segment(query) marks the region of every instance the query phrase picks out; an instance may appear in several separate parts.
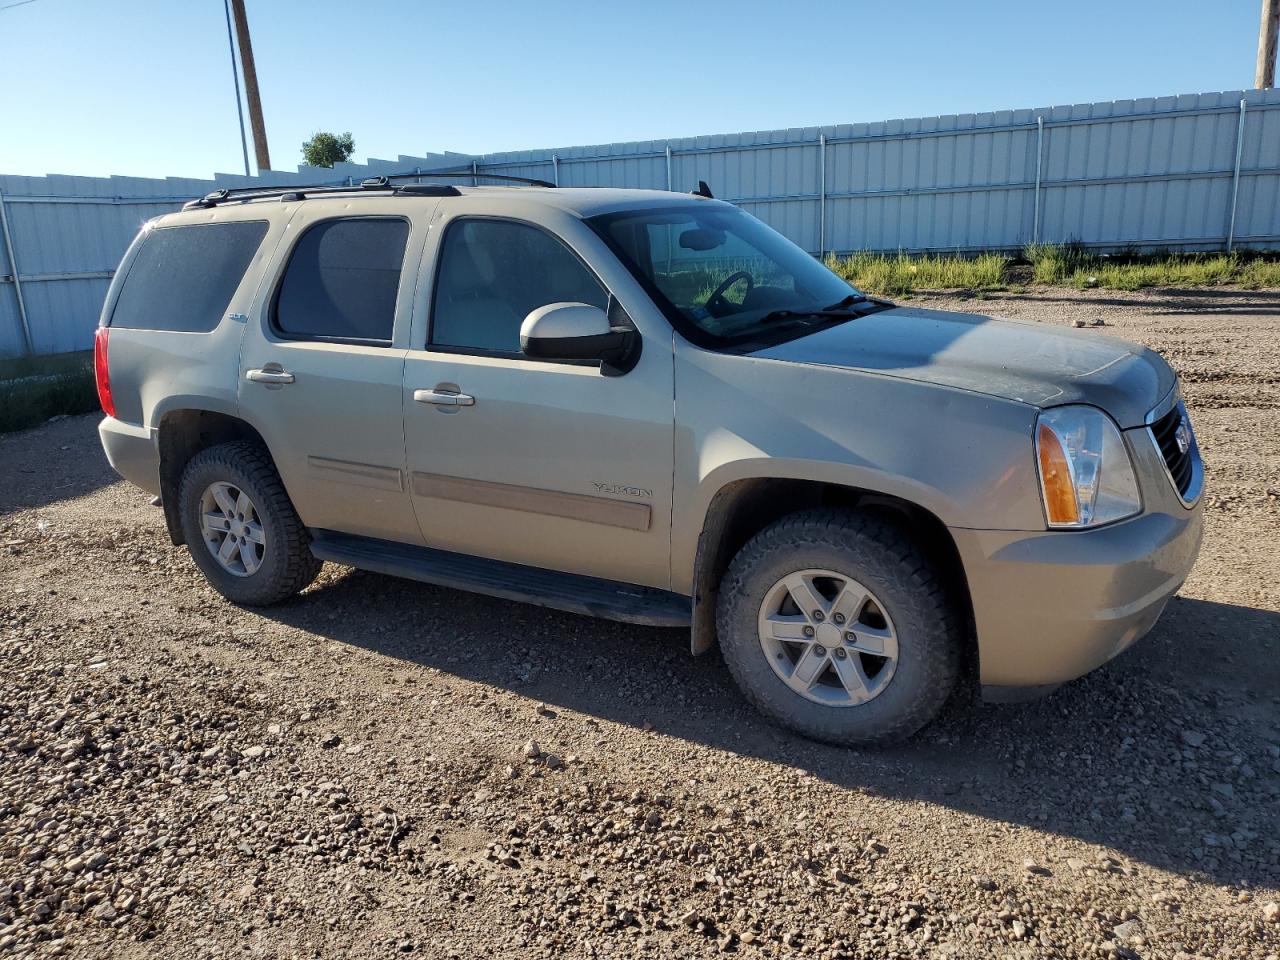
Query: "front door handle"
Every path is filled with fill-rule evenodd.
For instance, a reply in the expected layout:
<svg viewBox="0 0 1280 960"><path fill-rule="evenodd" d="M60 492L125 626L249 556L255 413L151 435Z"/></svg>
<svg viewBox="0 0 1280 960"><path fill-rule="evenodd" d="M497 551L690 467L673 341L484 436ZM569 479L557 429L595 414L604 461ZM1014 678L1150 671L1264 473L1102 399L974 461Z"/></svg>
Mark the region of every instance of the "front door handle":
<svg viewBox="0 0 1280 960"><path fill-rule="evenodd" d="M416 389L413 394L413 399L418 402L442 406L471 406L475 404L475 398L467 394L431 389Z"/></svg>
<svg viewBox="0 0 1280 960"><path fill-rule="evenodd" d="M267 369L255 368L246 371L246 379L253 382L269 384L292 384L296 379L293 374L282 369Z"/></svg>

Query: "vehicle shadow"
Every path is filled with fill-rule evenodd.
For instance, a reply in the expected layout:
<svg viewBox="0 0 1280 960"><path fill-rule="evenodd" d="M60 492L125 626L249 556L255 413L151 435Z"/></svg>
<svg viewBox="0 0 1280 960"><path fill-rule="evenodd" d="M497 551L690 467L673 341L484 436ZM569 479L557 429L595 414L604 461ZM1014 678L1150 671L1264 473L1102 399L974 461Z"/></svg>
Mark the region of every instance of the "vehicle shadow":
<svg viewBox="0 0 1280 960"><path fill-rule="evenodd" d="M41 508L57 502L82 496L120 480L106 460L97 432L101 413L58 419L34 428L0 435L0 516L21 510Z"/></svg>
<svg viewBox="0 0 1280 960"><path fill-rule="evenodd" d="M1276 738L1277 639L1280 635L1280 613L1175 597L1153 634L1098 672L1032 704L995 706L961 695L925 733L893 749L855 750L820 745L777 728L743 702L718 655L690 658L686 631L622 625L355 571L327 580L296 602L263 612L282 623L383 655L518 693L535 701L673 737L807 772L843 789L894 799L916 801L1110 847L1122 858L1225 883L1275 884L1277 865L1265 849L1280 829L1280 805L1265 745ZM1187 669L1187 635L1199 645L1211 638L1231 638L1239 662L1220 676ZM1181 738L1183 728L1207 735L1205 747L1193 751ZM1211 793L1209 783L1234 781L1233 797ZM1261 673L1238 669L1266 657L1272 664ZM1252 765L1253 780L1239 773L1240 756Z"/></svg>

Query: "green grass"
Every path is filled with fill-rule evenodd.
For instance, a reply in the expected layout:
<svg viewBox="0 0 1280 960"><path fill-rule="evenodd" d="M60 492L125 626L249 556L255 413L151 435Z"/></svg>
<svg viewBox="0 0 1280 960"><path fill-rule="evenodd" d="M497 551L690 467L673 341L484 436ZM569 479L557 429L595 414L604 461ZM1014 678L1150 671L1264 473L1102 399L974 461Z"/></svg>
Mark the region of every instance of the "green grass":
<svg viewBox="0 0 1280 960"><path fill-rule="evenodd" d="M828 267L863 291L896 297L921 291L963 290L978 293L1001 290L1023 290L1026 284L1129 290L1157 287L1192 288L1229 284L1251 289L1280 288L1280 260L1249 254L1186 254L1098 256L1079 244L1031 245L1023 249L1021 259L987 252L974 257L863 253L826 257Z"/></svg>
<svg viewBox="0 0 1280 960"><path fill-rule="evenodd" d="M30 358L0 359L0 433L36 426L55 416L82 414L98 408L91 350Z"/></svg>
<svg viewBox="0 0 1280 960"><path fill-rule="evenodd" d="M1172 256L1149 262L1125 263L1101 263L1077 269L1071 276L1071 284L1079 288L1094 287L1121 290L1134 290L1151 287L1198 287L1215 286L1236 282L1241 274L1241 264L1235 255L1217 255L1204 257L1178 257Z"/></svg>
<svg viewBox="0 0 1280 960"><path fill-rule="evenodd" d="M1122 290L1136 290L1146 288L1195 288L1232 284L1252 289L1280 286L1280 262L1246 255L1212 253L1149 255L1125 254L1109 257L1098 256L1075 244L1029 246L1024 249L1023 256L1032 268L1032 281L1041 284Z"/></svg>
<svg viewBox="0 0 1280 960"><path fill-rule="evenodd" d="M962 289L979 291L1002 289L1008 285L1007 269L1011 259L1003 255L987 253L971 258L928 256L914 257L903 254L889 255L870 253L856 253L846 257L828 256L826 263L829 268L861 290L887 295L899 295L920 290Z"/></svg>
<svg viewBox="0 0 1280 960"><path fill-rule="evenodd" d="M1070 243L1059 245L1031 244L1023 249L1023 257L1032 267L1032 282L1049 285L1061 285L1067 282L1080 271L1088 271L1096 268L1097 258L1079 244Z"/></svg>
<svg viewBox="0 0 1280 960"><path fill-rule="evenodd" d="M1240 286L1250 289L1269 288L1280 288L1280 260L1266 260L1261 258L1250 260L1240 269L1237 281Z"/></svg>

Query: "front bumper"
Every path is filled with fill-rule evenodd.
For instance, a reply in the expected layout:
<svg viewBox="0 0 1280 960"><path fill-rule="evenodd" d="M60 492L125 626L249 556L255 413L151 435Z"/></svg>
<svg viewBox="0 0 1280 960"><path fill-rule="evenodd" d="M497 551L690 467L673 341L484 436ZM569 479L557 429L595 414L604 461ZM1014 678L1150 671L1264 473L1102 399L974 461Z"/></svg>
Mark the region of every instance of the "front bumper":
<svg viewBox="0 0 1280 960"><path fill-rule="evenodd" d="M1194 564L1202 537L1202 510L1198 505L1152 512L1096 530L1029 533L951 529L964 565L973 605L980 663L980 680L985 689L1050 687L1081 676L1115 656L1152 629L1169 598L1179 589ZM1012 699L1013 690L984 689L991 699Z"/></svg>
<svg viewBox="0 0 1280 960"><path fill-rule="evenodd" d="M159 455L157 446L151 430L144 426L132 424L110 417L104 417L99 426L99 434L105 454L112 468L124 478L142 489L155 495L160 495Z"/></svg>

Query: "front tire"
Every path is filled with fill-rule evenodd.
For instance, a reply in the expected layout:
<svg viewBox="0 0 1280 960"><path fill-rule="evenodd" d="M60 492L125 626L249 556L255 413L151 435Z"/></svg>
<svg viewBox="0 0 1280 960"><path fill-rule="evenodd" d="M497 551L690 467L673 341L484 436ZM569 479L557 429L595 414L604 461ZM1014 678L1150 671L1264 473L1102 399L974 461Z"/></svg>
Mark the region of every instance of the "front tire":
<svg viewBox="0 0 1280 960"><path fill-rule="evenodd" d="M297 515L268 453L258 443L238 441L207 448L194 456L185 467L179 490L179 507L184 536L193 560L214 588L232 602L250 607L275 604L301 591L317 577L322 563L311 553L309 534Z"/></svg>
<svg viewBox="0 0 1280 960"><path fill-rule="evenodd" d="M815 739L843 745L883 744L908 738L936 716L954 689L959 672L963 633L938 569L903 529L871 513L823 509L794 514L772 524L749 541L732 562L720 587L717 626L722 653L733 677L749 701L784 726Z"/></svg>

